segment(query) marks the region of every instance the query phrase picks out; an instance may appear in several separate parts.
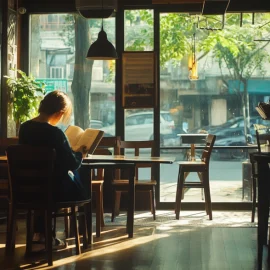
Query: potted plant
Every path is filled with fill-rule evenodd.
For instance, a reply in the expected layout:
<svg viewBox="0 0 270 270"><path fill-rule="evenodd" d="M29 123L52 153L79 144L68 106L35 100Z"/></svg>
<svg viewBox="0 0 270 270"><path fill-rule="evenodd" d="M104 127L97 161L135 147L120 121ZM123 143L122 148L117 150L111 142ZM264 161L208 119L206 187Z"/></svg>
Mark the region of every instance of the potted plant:
<svg viewBox="0 0 270 270"><path fill-rule="evenodd" d="M9 101L11 105L12 115L14 120L16 124L16 135L17 135L21 123L34 117L37 113L39 104L45 93L45 83L41 82L37 82L32 74L27 77L26 73L18 69L19 70L15 70L15 74L18 73L19 77L3 76L7 78L7 84L10 90L9 95Z"/></svg>

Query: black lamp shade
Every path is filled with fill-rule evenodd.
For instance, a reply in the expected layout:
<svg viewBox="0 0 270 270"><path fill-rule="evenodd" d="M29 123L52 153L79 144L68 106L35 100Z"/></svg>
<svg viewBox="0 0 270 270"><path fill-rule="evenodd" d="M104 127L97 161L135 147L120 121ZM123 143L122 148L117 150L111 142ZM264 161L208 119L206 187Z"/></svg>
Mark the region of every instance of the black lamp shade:
<svg viewBox="0 0 270 270"><path fill-rule="evenodd" d="M83 9L79 9L78 12L81 16L88 19L89 18L91 19L96 18L109 18L114 13L114 9L105 9L99 10L97 9L93 10Z"/></svg>
<svg viewBox="0 0 270 270"><path fill-rule="evenodd" d="M88 51L86 59L100 60L113 60L118 58L117 53L114 47L111 42L108 41L106 32L102 28L98 35L98 39L94 42L91 45Z"/></svg>

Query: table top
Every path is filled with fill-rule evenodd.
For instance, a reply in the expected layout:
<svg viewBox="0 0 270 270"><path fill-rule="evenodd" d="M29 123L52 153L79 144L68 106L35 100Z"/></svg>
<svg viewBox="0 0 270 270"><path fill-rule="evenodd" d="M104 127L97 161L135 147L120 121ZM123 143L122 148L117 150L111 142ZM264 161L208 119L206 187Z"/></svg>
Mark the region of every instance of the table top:
<svg viewBox="0 0 270 270"><path fill-rule="evenodd" d="M117 162L136 163L158 163L171 164L175 161L175 157L155 157L141 156L121 155L89 155L82 160L87 163L92 162ZM8 157L4 156L0 156L0 162L2 161L6 162Z"/></svg>
<svg viewBox="0 0 270 270"><path fill-rule="evenodd" d="M82 160L85 162L111 162L121 162L144 163L158 163L171 164L175 161L175 157L157 157L141 156L121 155L89 155Z"/></svg>

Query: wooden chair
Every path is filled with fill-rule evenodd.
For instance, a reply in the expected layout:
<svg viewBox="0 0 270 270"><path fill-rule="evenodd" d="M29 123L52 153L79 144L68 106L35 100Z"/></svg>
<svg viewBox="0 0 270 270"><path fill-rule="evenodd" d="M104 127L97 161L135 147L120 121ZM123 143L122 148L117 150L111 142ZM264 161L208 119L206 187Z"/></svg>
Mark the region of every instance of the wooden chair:
<svg viewBox="0 0 270 270"><path fill-rule="evenodd" d="M95 192L96 200L96 236L100 238L101 228L105 226L104 220L103 197L103 193L104 173L104 169L98 169L96 170L92 170L92 192ZM114 154L115 155L119 155L120 153L119 147L120 137L116 136L114 137L103 137L94 152L94 155L110 155ZM116 175L114 176L119 178L119 170L116 170Z"/></svg>
<svg viewBox="0 0 270 270"><path fill-rule="evenodd" d="M154 180L153 173L153 164L149 163L144 163L136 165L135 178L135 192L148 192L150 196L150 200L151 212L153 215L154 220L156 219L155 212L156 209L155 192L156 181ZM113 192L113 202L112 215L111 219L113 223L115 217L117 213L119 213L121 194L123 192L128 192L128 180L119 180L120 178L113 180L112 184ZM135 156L139 156L143 149L150 149L150 156L154 156L154 149L155 143L152 139L151 141L120 141L120 150L123 149L127 150L128 149L133 149ZM150 168L150 179L143 180L138 177L139 168Z"/></svg>
<svg viewBox="0 0 270 270"><path fill-rule="evenodd" d="M9 202L9 191L8 168L7 163L0 163L0 197L1 211L5 212L8 212ZM17 137L14 137L10 138L0 138L0 155L5 155L5 152L8 146L11 145L18 144L18 139Z"/></svg>
<svg viewBox="0 0 270 270"><path fill-rule="evenodd" d="M9 180L10 193L11 199L10 203L11 205L8 217L6 248L6 253L13 253L15 246L15 241L16 235L15 230L16 214L18 210L28 210L27 224L26 254L32 251L32 211L37 210L44 214L46 222L45 227L45 243L47 254L48 264L53 265L52 254L52 218L59 216L68 215L72 217L75 234L76 254L81 254L80 240L77 223L78 208L84 207L84 219L82 225L84 247L87 247L87 233L86 218L91 200L63 202L54 202L52 192L54 165L56 155L55 150L47 147L41 147L25 145L13 145L8 147L6 151L8 160ZM71 208L71 213L57 213L58 209L63 209L65 208Z"/></svg>
<svg viewBox="0 0 270 270"><path fill-rule="evenodd" d="M269 127L262 125L254 124L255 132L256 132L257 152L259 153L267 151L266 146L267 141L269 141L270 143L270 127ZM252 209L251 222L254 222L255 218L256 207L257 199L257 179L258 177L257 164L255 161L252 153L251 152L249 156L250 158L251 167L252 179Z"/></svg>
<svg viewBox="0 0 270 270"><path fill-rule="evenodd" d="M182 196L184 188L204 188L205 198L206 211L209 216L209 219L212 220L212 211L210 191L209 178L209 166L212 149L215 141L216 137L215 135L208 134L206 138L206 145L203 151L200 161L185 161L177 162L179 166L178 181L177 185L176 198L176 206L175 210L176 214L176 219L179 219ZM189 182L185 180L190 172L197 172L199 177L200 181L194 182Z"/></svg>

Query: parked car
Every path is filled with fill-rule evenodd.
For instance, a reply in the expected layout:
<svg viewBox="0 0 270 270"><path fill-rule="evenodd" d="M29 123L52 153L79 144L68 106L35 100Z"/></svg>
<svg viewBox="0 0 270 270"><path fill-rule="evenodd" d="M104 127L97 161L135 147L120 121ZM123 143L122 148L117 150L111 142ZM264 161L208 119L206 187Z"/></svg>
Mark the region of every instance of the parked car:
<svg viewBox="0 0 270 270"><path fill-rule="evenodd" d="M125 139L128 140L140 141L143 140L153 140L153 122L154 120L152 111L144 111L142 112L134 113L127 116L125 120ZM174 133L175 124L170 114L170 112L166 111L160 111L160 130L161 138L160 136L161 144L162 145L166 144L166 141L172 139L172 137L177 137ZM102 130L109 135L115 135L115 124L109 126L103 127Z"/></svg>
<svg viewBox="0 0 270 270"><path fill-rule="evenodd" d="M216 140L214 146L225 146L223 147L230 146L246 146L254 143L253 138L250 133L246 135L248 136L245 136L244 129L241 127L233 128L229 127L215 132L216 138ZM227 148L229 149L213 149L212 156L216 159L242 159L247 157L248 155L248 150L246 149L233 149Z"/></svg>
<svg viewBox="0 0 270 270"><path fill-rule="evenodd" d="M230 119L226 122L220 125L215 125L217 126L210 125L197 128L194 129L189 132L191 133L199 133L203 130L207 132L208 133L214 134L219 131L222 130L229 128L243 128L244 130L244 119L241 115L241 117L237 117ZM264 120L259 116L252 116L248 119L247 123L248 123L247 129L248 128L250 134L253 136L255 135L255 131L253 127L254 124L262 124L267 125L266 120Z"/></svg>
<svg viewBox="0 0 270 270"><path fill-rule="evenodd" d="M97 129L102 129L103 127L103 122L99 120L92 120L91 118L90 123L90 128Z"/></svg>

